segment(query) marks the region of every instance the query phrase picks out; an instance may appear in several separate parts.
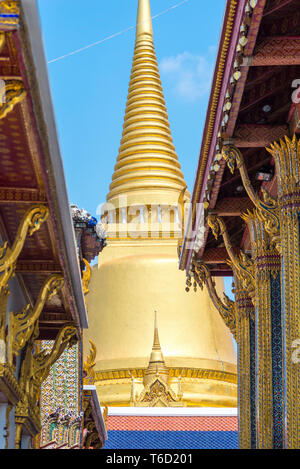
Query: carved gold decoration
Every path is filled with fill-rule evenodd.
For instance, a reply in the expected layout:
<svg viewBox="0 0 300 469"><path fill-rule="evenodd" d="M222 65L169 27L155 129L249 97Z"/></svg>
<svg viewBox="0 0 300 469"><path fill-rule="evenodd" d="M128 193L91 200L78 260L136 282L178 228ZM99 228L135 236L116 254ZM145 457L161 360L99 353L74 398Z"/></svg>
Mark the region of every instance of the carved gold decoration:
<svg viewBox="0 0 300 469"><path fill-rule="evenodd" d="M270 196L266 190L262 188L263 197L263 201L255 192L250 181L242 153L238 148L233 145L225 145L222 150L222 155L233 175L236 167L240 172L243 184L249 197L257 209L260 218L264 223L266 231L269 235L271 240L276 246L276 247L280 253L280 230L279 209L278 202Z"/></svg>
<svg viewBox="0 0 300 469"><path fill-rule="evenodd" d="M248 293L248 294L255 305L255 287L254 268L253 261L241 250L239 255L236 255L231 244L230 240L225 223L222 219L211 213L208 216L208 224L212 231L216 239L217 239L219 235L222 235L225 245L228 254L230 259L229 263L230 263L234 266L236 273L238 277L242 282L243 287Z"/></svg>
<svg viewBox="0 0 300 469"><path fill-rule="evenodd" d="M224 301L222 301L218 295L215 287L215 283L212 278L210 272L208 268L203 262L198 261L193 261L192 269L194 274L194 278L202 290L204 282L207 288L211 299L214 305L219 312L222 318L226 325L230 330L234 337L237 339L236 332L236 317L235 304L224 292Z"/></svg>
<svg viewBox="0 0 300 469"><path fill-rule="evenodd" d="M0 31L0 53L1 53L4 47L6 38L5 33L6 32ZM3 102L2 99L1 102Z"/></svg>
<svg viewBox="0 0 300 469"><path fill-rule="evenodd" d="M77 341L76 334L77 328L71 324L66 324L59 332L57 336L52 349L50 353L44 351L36 353L34 352L35 330L30 339L26 348L25 356L21 365L19 384L22 391L22 396L15 409L16 435L15 446L18 450L21 445L22 431L24 424L31 436L35 436L40 430L40 418L38 402L41 384L47 377L53 364L59 359L66 347L71 347Z"/></svg>
<svg viewBox="0 0 300 469"><path fill-rule="evenodd" d="M19 384L16 379L14 369L7 363L3 364L0 364L0 391L7 397L8 401L15 405L20 400L22 396L22 392Z"/></svg>
<svg viewBox="0 0 300 469"><path fill-rule="evenodd" d="M0 111L0 119L6 117L8 113L12 111L16 104L17 104L25 98L27 94L22 81L18 80L9 80L5 82L5 96L2 98L6 98L4 104L1 100Z"/></svg>
<svg viewBox="0 0 300 469"><path fill-rule="evenodd" d="M9 361L11 365L13 362L13 357L16 357L26 344L34 332L34 330L38 325L38 320L45 304L49 300L60 291L64 284L64 278L60 275L51 275L45 282L40 292L34 307L32 309L29 304L22 312L17 314L11 313L9 329L9 338L10 342L9 349Z"/></svg>
<svg viewBox="0 0 300 469"><path fill-rule="evenodd" d="M135 391L135 380L133 375L129 371L132 381L131 397L130 404L133 406L142 406L157 407L161 406L166 407L180 405L182 406L187 405L182 402L179 404L179 398L169 386L169 371L167 367L163 356L159 339L157 320L157 313L155 310L154 340L148 366L143 377L144 388L138 397Z"/></svg>
<svg viewBox="0 0 300 469"><path fill-rule="evenodd" d="M154 336L152 350L150 357L148 366L145 373L144 379L144 383L145 387L149 382L152 382L154 376L160 376L161 380L168 384L169 377L169 373L163 356L159 338L157 320L157 313L155 310L155 315Z"/></svg>
<svg viewBox="0 0 300 469"><path fill-rule="evenodd" d="M89 289L88 288L91 278L91 268L89 262L85 259L83 257L83 261L86 267L85 271L82 272L82 280L83 290L85 297L89 293ZM85 300L86 304L87 303L86 301L86 297Z"/></svg>
<svg viewBox="0 0 300 469"><path fill-rule="evenodd" d="M99 449L103 447L104 441L103 442L101 436L98 432L97 426L96 426L93 415L93 411L90 398L90 394L84 394L84 419L83 423L84 429L83 449L90 449L91 447L94 449ZM107 410L107 406L104 411L103 418L106 427Z"/></svg>
<svg viewBox="0 0 300 469"><path fill-rule="evenodd" d="M235 277L235 290L237 325L238 359L238 384L239 388L238 397L239 419L239 435L240 449L251 449L251 403L250 398L251 394L250 379L250 319L254 314L254 308L253 303L244 289L241 281L236 274Z"/></svg>
<svg viewBox="0 0 300 469"><path fill-rule="evenodd" d="M0 4L0 14L6 14L15 15L19 15L20 11L19 10L19 0L2 0Z"/></svg>
<svg viewBox="0 0 300 469"><path fill-rule="evenodd" d="M257 422L259 430L257 437L258 448L263 449L269 449L273 447L273 415L272 374L270 368L272 364L271 327L271 275L275 278L278 274L281 267L281 260L279 254L274 248L265 229L266 227L259 215L259 211L255 210L242 216L248 225L255 268L256 302L256 333L257 361L256 365L258 370L257 377L257 388L258 390L257 403L258 410L257 415Z"/></svg>
<svg viewBox="0 0 300 469"><path fill-rule="evenodd" d="M274 158L278 177L278 195L280 210L280 214L282 249L282 273L283 277L282 281L283 335L283 361L285 386L284 387L284 448L293 449L299 448L300 434L300 371L299 364L294 362L292 358L293 350L293 343L300 338L300 247L299 226L300 204L300 186L299 182L300 166L300 141L294 136L291 140L287 137L278 143L274 143L267 149Z"/></svg>
<svg viewBox="0 0 300 469"><path fill-rule="evenodd" d="M22 431L22 423L17 423L16 426L15 444L15 449L21 449L21 445Z"/></svg>
<svg viewBox="0 0 300 469"><path fill-rule="evenodd" d="M19 1L13 0L9 1L5 0L0 2L0 23L3 27L9 29L7 30L15 29L19 24L19 16L20 14Z"/></svg>
<svg viewBox="0 0 300 469"><path fill-rule="evenodd" d="M162 378L158 374L147 384L135 403L136 406L159 407L182 406L185 404L179 401L179 399L174 392Z"/></svg>
<svg viewBox="0 0 300 469"><path fill-rule="evenodd" d="M8 281L14 276L17 260L24 245L27 235L32 236L33 233L38 230L43 222L48 218L49 210L46 206L41 205L29 209L25 214L19 226L15 240L12 247L9 247L7 241L0 249L0 340L4 340L4 332L6 319L7 305L7 298L9 294L8 285Z"/></svg>
<svg viewBox="0 0 300 469"><path fill-rule="evenodd" d="M25 427L27 435L29 434L31 437L35 437L39 433L41 428L40 419L39 409L38 404L31 408L28 404L27 396L24 396L22 400L18 402L17 406L15 408L15 421L16 427L15 446L16 450L21 448L21 443L23 427Z"/></svg>
<svg viewBox="0 0 300 469"><path fill-rule="evenodd" d="M92 445L93 442L93 448L95 448L95 446L94 442L97 442L96 445L99 445L99 436L97 431L94 431L89 434L86 441L85 449L89 449Z"/></svg>
<svg viewBox="0 0 300 469"><path fill-rule="evenodd" d="M6 410L6 423L4 428L5 434L4 436L5 440L5 449L8 449L8 441L10 433L10 413L13 407L11 404L8 404Z"/></svg>
<svg viewBox="0 0 300 469"><path fill-rule="evenodd" d="M236 328L236 336L239 347L238 348L238 382L239 390L238 394L240 439L240 448L245 449L251 448L251 403L250 398L251 394L250 379L250 320L254 315L254 306L257 302L256 295L256 290L254 262L241 251L239 255L236 255L232 247L225 223L222 219L213 214L208 214L208 223L215 237L222 235L226 249L230 259L228 262L232 267L235 281L235 306Z"/></svg>
<svg viewBox="0 0 300 469"><path fill-rule="evenodd" d="M182 374L182 378L187 377L191 377L197 379L208 379L222 381L237 384L237 377L235 373L226 372L209 369L199 368L175 368L169 367L169 378L173 377L177 377ZM103 383L103 382L112 383L118 380L130 379L132 376L142 378L144 377L146 370L145 368L138 368L134 369L127 370L99 371L95 371L96 378L96 382Z"/></svg>
<svg viewBox="0 0 300 469"><path fill-rule="evenodd" d="M300 154L300 139L299 141L295 134L292 140L286 137L280 140L280 143L274 142L274 144L270 145L270 148L266 148L269 153L274 157L279 181L280 183L278 189L280 198L300 195L299 194L299 176L298 172L300 161L299 162Z"/></svg>
<svg viewBox="0 0 300 469"><path fill-rule="evenodd" d="M95 383L95 371L94 369L96 362L95 362L97 351L95 344L90 340L89 341L91 346L89 354L86 360L83 365L83 369L84 375L83 384L86 385L90 385Z"/></svg>

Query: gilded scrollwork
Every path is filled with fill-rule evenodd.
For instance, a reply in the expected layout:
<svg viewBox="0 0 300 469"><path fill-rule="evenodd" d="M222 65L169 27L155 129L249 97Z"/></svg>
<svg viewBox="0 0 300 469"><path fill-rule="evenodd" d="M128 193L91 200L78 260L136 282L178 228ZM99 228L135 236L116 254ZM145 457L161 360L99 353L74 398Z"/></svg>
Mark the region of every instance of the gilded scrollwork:
<svg viewBox="0 0 300 469"><path fill-rule="evenodd" d="M84 384L94 384L95 382L95 371L94 369L96 362L95 362L97 351L95 344L90 340L89 339L90 345L91 345L89 354L86 360L83 365L84 381L83 379Z"/></svg>
<svg viewBox="0 0 300 469"><path fill-rule="evenodd" d="M73 324L67 324L59 331L50 354L44 350L40 352L34 352L35 347L36 329L33 333L27 345L25 355L22 362L20 372L19 385L21 389L22 396L15 408L16 437L15 442L15 446L18 450L21 446L22 429L24 425L28 425L31 434L34 435L40 431L40 418L38 402L39 395L42 382L46 379L52 366L60 357L66 347L71 347L77 341L76 334L77 330Z"/></svg>
<svg viewBox="0 0 300 469"><path fill-rule="evenodd" d="M214 305L217 309L226 325L230 330L234 337L236 338L236 317L235 302L229 299L229 298L224 292L224 298L223 302L217 293L215 286L215 283L212 278L209 270L207 266L202 262L198 262L194 261L192 268L195 280L202 290L204 284L205 284L209 293L211 299Z"/></svg>
<svg viewBox="0 0 300 469"><path fill-rule="evenodd" d="M262 190L263 199L260 198L253 188L249 177L242 153L238 148L233 145L225 145L222 150L222 155L228 166L232 174L234 173L235 169L239 169L243 183L243 184L248 195L252 202L258 210L260 219L263 221L266 231L269 235L271 240L275 245L279 253L281 249L280 240L280 213L278 201L271 197L265 189Z"/></svg>
<svg viewBox="0 0 300 469"><path fill-rule="evenodd" d="M11 313L10 317L9 332L9 338L10 342L9 347L9 362L13 364L13 358L17 356L21 350L22 350L33 334L36 327L38 327L38 320L45 304L49 300L60 291L64 284L64 278L60 275L51 275L45 282L40 291L39 295L33 308L31 308L29 304L21 313Z"/></svg>
<svg viewBox="0 0 300 469"><path fill-rule="evenodd" d="M42 224L49 217L49 210L46 206L40 205L41 206L36 206L28 210L25 214L20 224L12 247L9 247L6 241L3 246L0 247L0 339L4 341L4 331L6 319L7 307L7 300L9 293L8 286L8 282L14 275L17 261L21 251L22 250L27 236L32 236L33 233L38 230Z"/></svg>
<svg viewBox="0 0 300 469"><path fill-rule="evenodd" d="M255 286L254 267L253 260L249 258L242 250L237 256L232 246L226 226L223 220L219 217L212 213L210 213L207 218L208 224L212 231L216 239L220 236L222 236L224 241L225 246L230 260L229 261L233 266L235 270L237 276L242 282L243 287L248 293L254 304L255 304Z"/></svg>
<svg viewBox="0 0 300 469"><path fill-rule="evenodd" d="M86 259L83 258L83 262L84 262L86 268L82 273L82 279L83 291L85 296L89 293L89 289L88 288L91 278L91 267L89 263ZM86 298L85 297L85 302L86 302Z"/></svg>
<svg viewBox="0 0 300 469"><path fill-rule="evenodd" d="M35 335L32 336L26 349L26 353L21 367L20 378L20 385L27 399L30 406L35 406L37 401L40 390L40 387L42 383L47 377L53 364L57 361L65 349L72 346L77 341L76 334L76 327L72 324L66 324L59 332L57 336L52 349L50 353L49 353L44 350L34 354L34 343Z"/></svg>
<svg viewBox="0 0 300 469"><path fill-rule="evenodd" d="M21 80L7 80L5 83L5 96L2 97L0 108L0 120L6 117L8 113L12 111L16 104L22 101L27 95L27 93Z"/></svg>

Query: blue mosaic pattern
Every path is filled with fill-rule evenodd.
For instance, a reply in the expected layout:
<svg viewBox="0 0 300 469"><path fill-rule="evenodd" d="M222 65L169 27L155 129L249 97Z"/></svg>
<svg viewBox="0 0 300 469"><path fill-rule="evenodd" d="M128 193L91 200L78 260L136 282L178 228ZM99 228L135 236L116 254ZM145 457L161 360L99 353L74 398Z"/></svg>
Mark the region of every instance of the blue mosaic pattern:
<svg viewBox="0 0 300 469"><path fill-rule="evenodd" d="M283 373L282 364L282 328L281 305L281 277L279 272L275 279L271 275L271 325L272 335L271 339L272 347L272 373L273 395L273 445L274 449L283 449L283 386L282 371Z"/></svg>
<svg viewBox="0 0 300 469"><path fill-rule="evenodd" d="M105 445L104 449L187 449L238 449L238 432L234 431L209 431L205 432L197 431L108 431L108 439Z"/></svg>
<svg viewBox="0 0 300 469"><path fill-rule="evenodd" d="M251 449L256 449L256 413L255 378L255 367L256 367L255 363L256 358L255 339L255 321L250 317L249 321L250 337L250 402L251 424Z"/></svg>

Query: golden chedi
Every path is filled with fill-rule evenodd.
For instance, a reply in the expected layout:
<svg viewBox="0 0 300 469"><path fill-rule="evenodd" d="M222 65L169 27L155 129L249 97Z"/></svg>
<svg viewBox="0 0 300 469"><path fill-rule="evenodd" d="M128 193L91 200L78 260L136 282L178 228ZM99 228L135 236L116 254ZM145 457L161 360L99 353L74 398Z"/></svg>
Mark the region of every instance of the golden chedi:
<svg viewBox="0 0 300 469"><path fill-rule="evenodd" d="M236 406L236 360L232 337L212 303L206 290L187 293L185 289L185 273L178 270L177 244L182 235L178 209L178 204L186 186L172 140L154 47L152 25L149 0L139 0L135 48L121 144L105 209L105 214L108 245L101 254L98 265L93 268L88 298L89 328L85 337L85 355L88 350L88 338L96 344L98 352L95 368L96 384L101 404L111 406L147 405L192 406ZM158 324L155 328L155 339L157 343L153 345L154 311L157 311ZM150 358L152 349L152 356L164 356L157 365ZM217 290L222 291L223 280L217 279ZM157 373L153 373L153 366L157 366Z"/></svg>

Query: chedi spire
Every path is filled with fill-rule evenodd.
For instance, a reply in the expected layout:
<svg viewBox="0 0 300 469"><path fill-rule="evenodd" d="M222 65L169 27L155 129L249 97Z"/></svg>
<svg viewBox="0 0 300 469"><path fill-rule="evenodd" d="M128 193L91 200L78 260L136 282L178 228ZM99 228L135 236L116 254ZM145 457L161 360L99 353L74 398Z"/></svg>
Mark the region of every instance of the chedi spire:
<svg viewBox="0 0 300 469"><path fill-rule="evenodd" d="M118 156L107 200L110 201L122 194L137 193L137 191L148 192L155 190L178 191L178 194L186 186L172 139L168 118L153 41L153 35L150 5L149 0L139 0L136 31L136 40L124 122L122 138Z"/></svg>
<svg viewBox="0 0 300 469"><path fill-rule="evenodd" d="M159 339L157 320L157 313L155 310L155 317L154 336L153 345L148 367L145 374L144 381L144 385L150 383L155 376L159 376L165 383L168 383L168 379L169 375L168 369L166 366L165 361L163 356Z"/></svg>

